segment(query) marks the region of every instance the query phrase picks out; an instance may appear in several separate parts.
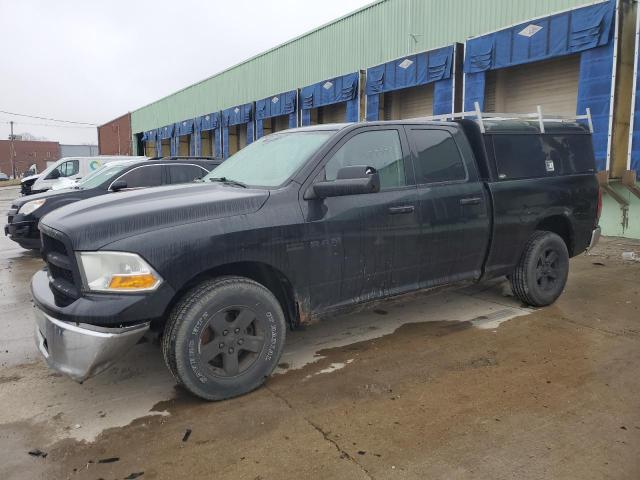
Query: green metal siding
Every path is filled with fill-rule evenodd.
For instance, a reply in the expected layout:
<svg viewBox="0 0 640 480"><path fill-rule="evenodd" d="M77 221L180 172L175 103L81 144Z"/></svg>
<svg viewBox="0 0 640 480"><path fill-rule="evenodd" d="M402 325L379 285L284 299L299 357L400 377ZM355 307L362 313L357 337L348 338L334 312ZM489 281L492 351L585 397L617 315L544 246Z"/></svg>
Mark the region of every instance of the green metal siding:
<svg viewBox="0 0 640 480"><path fill-rule="evenodd" d="M139 109L131 113L132 132L137 133L166 125L174 122L264 98L270 95L297 88L331 77L352 72L414 52L427 50L456 42L463 42L466 38L502 28L532 18L595 2L587 0L382 0L270 50L205 80ZM415 34L415 42L408 34Z"/></svg>

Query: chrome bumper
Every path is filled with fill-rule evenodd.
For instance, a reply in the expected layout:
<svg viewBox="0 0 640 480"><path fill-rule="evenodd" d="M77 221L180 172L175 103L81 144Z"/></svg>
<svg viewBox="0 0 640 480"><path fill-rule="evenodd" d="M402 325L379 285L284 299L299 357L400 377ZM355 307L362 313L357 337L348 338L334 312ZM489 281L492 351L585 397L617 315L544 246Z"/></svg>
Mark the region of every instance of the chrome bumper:
<svg viewBox="0 0 640 480"><path fill-rule="evenodd" d="M588 247L588 251L589 250L596 246L598 243L600 239L601 235L601 228L598 226L597 228L593 230L590 243Z"/></svg>
<svg viewBox="0 0 640 480"><path fill-rule="evenodd" d="M106 328L83 324L70 323L58 320L48 315L36 307L35 312L36 327L35 332L36 345L50 367L70 377L75 381L82 382L88 378L97 374L109 367L127 351L136 344L149 328L150 323L120 328Z"/></svg>

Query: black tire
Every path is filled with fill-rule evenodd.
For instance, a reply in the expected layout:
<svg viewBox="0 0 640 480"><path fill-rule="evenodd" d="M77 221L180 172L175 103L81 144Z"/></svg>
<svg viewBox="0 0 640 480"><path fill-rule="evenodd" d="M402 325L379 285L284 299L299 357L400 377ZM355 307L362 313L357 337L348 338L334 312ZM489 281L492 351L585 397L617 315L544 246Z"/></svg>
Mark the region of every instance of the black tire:
<svg viewBox="0 0 640 480"><path fill-rule="evenodd" d="M272 372L278 363L283 349L286 333L285 316L277 299L266 287L252 280L242 277L222 277L204 282L187 293L172 310L164 331L162 346L165 362L179 384L195 395L207 400L222 400L247 393L259 387Z"/></svg>
<svg viewBox="0 0 640 480"><path fill-rule="evenodd" d="M550 305L561 295L567 280L569 268L569 257L567 247L562 238L554 233L546 231L536 231L532 236L526 246L519 262L510 278L513 293L526 304L537 307Z"/></svg>

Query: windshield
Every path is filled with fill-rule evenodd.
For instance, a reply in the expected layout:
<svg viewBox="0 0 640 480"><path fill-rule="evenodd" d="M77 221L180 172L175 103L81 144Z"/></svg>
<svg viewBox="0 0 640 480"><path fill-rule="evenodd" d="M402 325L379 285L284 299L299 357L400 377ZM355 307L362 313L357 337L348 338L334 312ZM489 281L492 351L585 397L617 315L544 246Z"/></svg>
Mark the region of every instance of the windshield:
<svg viewBox="0 0 640 480"><path fill-rule="evenodd" d="M130 165L130 162L125 164L107 164L91 173L79 182L78 183L78 187L82 189L88 189L95 188L111 178Z"/></svg>
<svg viewBox="0 0 640 480"><path fill-rule="evenodd" d="M238 182L251 186L266 187L275 187L281 185L297 171L336 131L330 130L283 133L273 134L262 138L251 144L230 157L206 176L203 180L221 179Z"/></svg>

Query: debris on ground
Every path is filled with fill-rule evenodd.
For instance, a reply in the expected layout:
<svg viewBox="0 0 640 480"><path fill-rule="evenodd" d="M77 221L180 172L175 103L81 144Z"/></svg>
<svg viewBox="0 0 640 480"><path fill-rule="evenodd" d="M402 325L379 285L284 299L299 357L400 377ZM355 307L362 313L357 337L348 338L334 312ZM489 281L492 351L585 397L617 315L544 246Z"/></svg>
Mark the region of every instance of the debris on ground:
<svg viewBox="0 0 640 480"><path fill-rule="evenodd" d="M182 439L182 442L187 442L192 432L193 431L189 428L187 429L186 429L185 433Z"/></svg>
<svg viewBox="0 0 640 480"><path fill-rule="evenodd" d="M622 253L622 256L623 260L640 262L640 256L635 253L636 252L630 251L626 251Z"/></svg>
<svg viewBox="0 0 640 480"><path fill-rule="evenodd" d="M124 477L124 480L132 480L140 477L145 474L144 473L143 471L141 472L136 472L132 473L126 477Z"/></svg>
<svg viewBox="0 0 640 480"><path fill-rule="evenodd" d="M39 457L46 458L48 454L45 452L39 449L33 449L28 452L28 454L35 457Z"/></svg>
<svg viewBox="0 0 640 480"><path fill-rule="evenodd" d="M107 458L98 460L98 463L101 464L112 463L117 462L121 459L118 457L111 457Z"/></svg>

